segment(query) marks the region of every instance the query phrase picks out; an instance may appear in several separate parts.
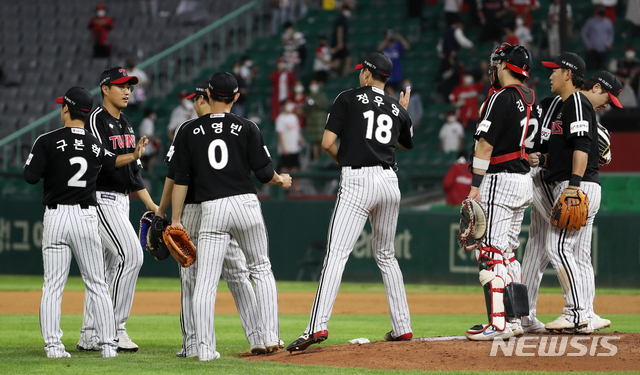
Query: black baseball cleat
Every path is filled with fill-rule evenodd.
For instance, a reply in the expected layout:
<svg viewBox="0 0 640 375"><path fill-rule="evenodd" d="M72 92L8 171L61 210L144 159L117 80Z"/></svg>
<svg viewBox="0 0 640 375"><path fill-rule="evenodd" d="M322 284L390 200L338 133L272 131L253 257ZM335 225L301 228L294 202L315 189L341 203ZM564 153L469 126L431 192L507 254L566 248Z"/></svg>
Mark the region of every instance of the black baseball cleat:
<svg viewBox="0 0 640 375"><path fill-rule="evenodd" d="M384 339L387 341L407 341L412 340L413 336L412 332L406 333L397 337L392 336L392 331L389 332L384 335Z"/></svg>
<svg viewBox="0 0 640 375"><path fill-rule="evenodd" d="M328 330L324 330L315 333L311 335L307 334L303 334L297 339L289 345L287 346L286 350L290 352L298 351L302 351L309 347L310 345L318 343L325 341L328 337Z"/></svg>

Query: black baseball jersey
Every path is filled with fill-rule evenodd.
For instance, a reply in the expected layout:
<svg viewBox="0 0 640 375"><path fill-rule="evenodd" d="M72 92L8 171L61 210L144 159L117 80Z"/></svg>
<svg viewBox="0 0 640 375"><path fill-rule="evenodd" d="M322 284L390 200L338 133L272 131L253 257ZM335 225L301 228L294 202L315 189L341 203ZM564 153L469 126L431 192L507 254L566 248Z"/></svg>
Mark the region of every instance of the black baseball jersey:
<svg viewBox="0 0 640 375"><path fill-rule="evenodd" d="M534 151L539 140L539 133L537 129L539 125L538 117L542 110L535 100L535 96L532 90L524 86L508 86L494 93L484 104L474 137L477 141L482 137L493 147L492 158L520 152L524 143L526 153L528 154ZM494 164L492 161L486 173L496 173L505 171L512 173L527 173L530 169L529 162L525 159L520 159L520 154L510 160ZM533 103L529 115L529 122L527 123L527 103Z"/></svg>
<svg viewBox="0 0 640 375"><path fill-rule="evenodd" d="M545 98L541 101L540 106L542 109L542 114L540 117L541 121L540 126L540 137L539 146L537 150L543 154L547 154L551 132L551 128L553 123L559 115L562 105L562 98L559 96L553 96Z"/></svg>
<svg viewBox="0 0 640 375"><path fill-rule="evenodd" d="M394 152L397 142L409 149L413 147L412 137L413 132L411 119L407 112L396 99L388 95L382 90L372 85L344 91L335 98L325 129L334 133L341 139L338 154L339 165L356 167L382 165L387 166L394 166L396 161Z"/></svg>
<svg viewBox="0 0 640 375"><path fill-rule="evenodd" d="M170 156L173 152L174 148L174 142L176 138L179 131L185 126L196 119L191 119L184 122L177 127L174 134L174 139L172 142L165 160L168 166L167 178L169 178L175 181L175 169L171 168L170 161ZM195 180L196 176L194 175L190 180L187 192L184 203L187 204L194 204L201 203L195 200Z"/></svg>
<svg viewBox="0 0 640 375"><path fill-rule="evenodd" d="M599 183L598 171L599 167L599 154L597 124L595 111L592 105L585 95L580 92L575 92L565 100L558 116L552 124L548 155L549 172L546 177L548 182L564 181L569 180L573 169L574 142L583 137L587 139L590 146L588 154L588 162L583 176L582 181Z"/></svg>
<svg viewBox="0 0 640 375"><path fill-rule="evenodd" d="M231 113L206 114L182 126L175 139L173 145L168 153L169 165L175 172L175 183L179 185L189 185L191 180L195 180L195 202L201 202L230 196L250 193L257 194L256 188L250 177L251 172L263 168L271 163L271 158L258 127L255 123Z"/></svg>
<svg viewBox="0 0 640 375"><path fill-rule="evenodd" d="M115 169L116 156L103 148L96 138L84 129L72 127L65 127L44 134L37 138L25 164L24 169L44 179L44 195L43 204L47 205L58 204L80 204L96 206L96 181L101 170L105 173L109 173Z"/></svg>
<svg viewBox="0 0 640 375"><path fill-rule="evenodd" d="M122 112L119 119L114 118L104 107L98 107L90 114L88 122L85 126L98 140L105 149L117 155L124 155L135 151L136 144L136 137L128 117ZM146 189L140 172L142 166L139 160L134 163L130 163L117 169L109 174L102 174L98 177L97 186L97 191L115 191L123 193L127 191L136 191Z"/></svg>

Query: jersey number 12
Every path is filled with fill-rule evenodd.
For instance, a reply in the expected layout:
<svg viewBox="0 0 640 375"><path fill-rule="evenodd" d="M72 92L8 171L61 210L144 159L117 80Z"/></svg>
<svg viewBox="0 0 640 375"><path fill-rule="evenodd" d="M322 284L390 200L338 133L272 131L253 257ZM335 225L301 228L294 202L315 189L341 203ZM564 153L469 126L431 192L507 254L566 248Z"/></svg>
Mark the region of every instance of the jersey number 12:
<svg viewBox="0 0 640 375"><path fill-rule="evenodd" d="M377 126L375 130L375 135L373 131L374 125L374 119L375 115L373 110L368 110L362 114L367 121L366 135L364 136L368 139L371 139L375 136L375 139L380 143L384 144L388 144L391 140L392 134L391 130L393 126L393 120L389 115L385 114L380 114L377 118L376 122Z"/></svg>

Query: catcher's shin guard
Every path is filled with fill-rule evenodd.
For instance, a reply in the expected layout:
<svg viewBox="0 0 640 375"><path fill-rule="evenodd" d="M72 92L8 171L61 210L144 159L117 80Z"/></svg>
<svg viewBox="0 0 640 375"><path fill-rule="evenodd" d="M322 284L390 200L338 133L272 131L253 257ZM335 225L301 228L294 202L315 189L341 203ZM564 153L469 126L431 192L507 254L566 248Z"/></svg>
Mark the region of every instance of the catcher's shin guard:
<svg viewBox="0 0 640 375"><path fill-rule="evenodd" d="M504 299L505 283L503 278L488 270L482 269L479 276L480 281L483 286L488 317L489 324L498 330L503 331L506 327L506 317Z"/></svg>
<svg viewBox="0 0 640 375"><path fill-rule="evenodd" d="M527 285L515 282L511 282L509 285L505 286L504 291L505 311L507 319L514 319L529 315L529 307Z"/></svg>

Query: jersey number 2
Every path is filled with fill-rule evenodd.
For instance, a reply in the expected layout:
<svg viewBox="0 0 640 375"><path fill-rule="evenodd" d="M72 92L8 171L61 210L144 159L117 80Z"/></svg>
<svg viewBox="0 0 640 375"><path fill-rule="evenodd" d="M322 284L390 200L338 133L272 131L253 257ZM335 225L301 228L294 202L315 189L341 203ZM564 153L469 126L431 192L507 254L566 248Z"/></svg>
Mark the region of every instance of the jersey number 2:
<svg viewBox="0 0 640 375"><path fill-rule="evenodd" d="M209 144L208 151L208 156L209 162L212 167L217 170L222 170L227 164L229 155L227 146L224 140L220 139L216 139ZM220 161L216 156L216 149L220 148Z"/></svg>
<svg viewBox="0 0 640 375"><path fill-rule="evenodd" d="M83 188L86 187L86 181L80 179L84 176L84 175L87 170L88 165L86 159L82 157L73 157L69 159L70 165L79 164L80 168L76 174L71 177L68 181L68 187L79 187Z"/></svg>
<svg viewBox="0 0 640 375"><path fill-rule="evenodd" d="M380 114L377 118L377 127L375 131L375 139L380 143L384 144L388 144L391 140L392 134L391 130L393 125L393 120L389 115L385 114ZM374 135L373 129L374 125L374 110L369 110L363 113L364 118L367 120L367 126L365 138L372 139Z"/></svg>

